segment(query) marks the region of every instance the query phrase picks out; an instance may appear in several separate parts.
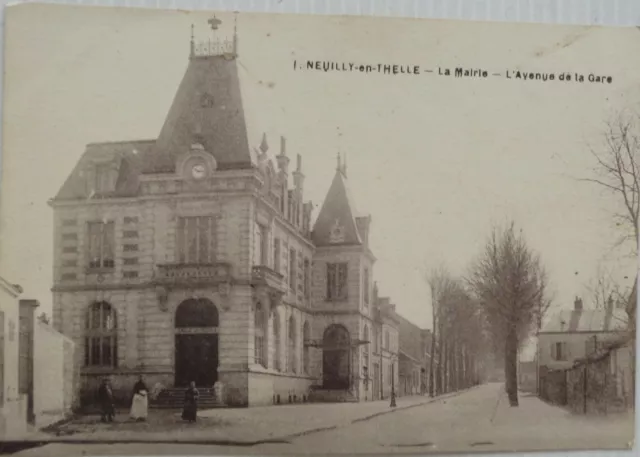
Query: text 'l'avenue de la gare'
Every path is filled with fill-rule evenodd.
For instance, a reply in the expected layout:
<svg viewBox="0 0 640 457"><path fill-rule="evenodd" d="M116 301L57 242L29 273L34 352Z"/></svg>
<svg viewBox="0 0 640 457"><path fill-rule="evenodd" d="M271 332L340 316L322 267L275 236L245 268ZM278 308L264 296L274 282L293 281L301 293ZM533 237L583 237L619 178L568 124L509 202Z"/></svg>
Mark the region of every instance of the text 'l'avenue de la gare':
<svg viewBox="0 0 640 457"><path fill-rule="evenodd" d="M474 79L487 79L491 77L499 77L511 80L534 81L551 81L606 84L614 83L611 75L595 73L584 73L571 71L551 72L538 72L515 69L511 69L500 72L480 68L452 67L441 67L425 68L420 65L410 64L385 64L381 63L369 64L315 60L298 61L293 60L293 70L303 72L336 72L390 75L434 75L448 77Z"/></svg>

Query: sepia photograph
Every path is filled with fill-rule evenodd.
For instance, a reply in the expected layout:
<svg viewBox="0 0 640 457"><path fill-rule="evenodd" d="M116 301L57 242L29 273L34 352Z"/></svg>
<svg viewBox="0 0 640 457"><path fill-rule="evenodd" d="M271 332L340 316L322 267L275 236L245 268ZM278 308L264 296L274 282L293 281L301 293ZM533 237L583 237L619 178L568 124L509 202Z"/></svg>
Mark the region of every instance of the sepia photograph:
<svg viewBox="0 0 640 457"><path fill-rule="evenodd" d="M5 9L2 168L0 203L0 452L20 456L147 455L315 455L476 453L630 449L634 446L636 333L640 190L640 28L580 26L369 17L22 4Z"/></svg>

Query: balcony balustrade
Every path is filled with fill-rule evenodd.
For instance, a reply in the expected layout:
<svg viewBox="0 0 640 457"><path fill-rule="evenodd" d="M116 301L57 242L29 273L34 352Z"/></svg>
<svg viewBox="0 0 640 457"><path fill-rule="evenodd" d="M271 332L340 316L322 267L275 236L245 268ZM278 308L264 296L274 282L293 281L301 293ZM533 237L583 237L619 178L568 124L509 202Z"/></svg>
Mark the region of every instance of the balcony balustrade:
<svg viewBox="0 0 640 457"><path fill-rule="evenodd" d="M231 282L231 265L227 263L189 264L176 263L171 264L161 264L157 266L156 282L165 285L176 285L198 283L217 284Z"/></svg>
<svg viewBox="0 0 640 457"><path fill-rule="evenodd" d="M252 266L252 284L258 286L266 286L276 291L284 293L288 290L284 280L284 276L268 267L263 265Z"/></svg>

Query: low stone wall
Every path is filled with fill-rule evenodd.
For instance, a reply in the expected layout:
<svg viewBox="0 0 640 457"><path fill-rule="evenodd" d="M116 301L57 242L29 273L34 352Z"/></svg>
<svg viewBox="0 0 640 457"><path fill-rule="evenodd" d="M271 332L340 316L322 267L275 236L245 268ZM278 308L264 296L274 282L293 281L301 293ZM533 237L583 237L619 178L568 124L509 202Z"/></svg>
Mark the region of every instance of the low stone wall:
<svg viewBox="0 0 640 457"><path fill-rule="evenodd" d="M567 389L566 370L553 370L551 371L545 371L543 375L540 376L539 390L541 398L546 401L563 406L567 404Z"/></svg>
<svg viewBox="0 0 640 457"><path fill-rule="evenodd" d="M249 372L248 379L248 406L280 404L299 403L306 401L309 395L309 391L311 386L314 382L313 378L305 377L285 376L271 373Z"/></svg>
<svg viewBox="0 0 640 457"><path fill-rule="evenodd" d="M548 371L542 370L539 379L539 394L542 399L561 406L566 406L573 412L580 414L605 414L633 409L633 385L631 371L631 346L623 346L599 354L576 364L571 369Z"/></svg>
<svg viewBox="0 0 640 457"><path fill-rule="evenodd" d="M45 427L61 420L71 414L72 410L77 403L77 398L73 387L76 374L74 370L74 345L72 341L43 322L36 322L34 336L34 395L33 410L35 418L35 425L39 428Z"/></svg>
<svg viewBox="0 0 640 457"><path fill-rule="evenodd" d="M6 398L3 406L0 410L0 442L4 439L22 439L25 435L27 431L27 395L19 394L12 397Z"/></svg>

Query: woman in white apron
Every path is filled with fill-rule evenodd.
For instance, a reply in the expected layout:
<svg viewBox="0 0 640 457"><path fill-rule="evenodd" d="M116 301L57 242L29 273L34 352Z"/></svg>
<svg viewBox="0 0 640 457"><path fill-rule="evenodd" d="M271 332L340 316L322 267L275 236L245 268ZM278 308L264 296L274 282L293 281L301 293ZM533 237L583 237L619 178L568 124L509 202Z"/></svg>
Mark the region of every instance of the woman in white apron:
<svg viewBox="0 0 640 457"><path fill-rule="evenodd" d="M131 418L137 421L144 421L147 419L148 411L148 389L141 376L134 386L132 403L131 410L130 414Z"/></svg>

